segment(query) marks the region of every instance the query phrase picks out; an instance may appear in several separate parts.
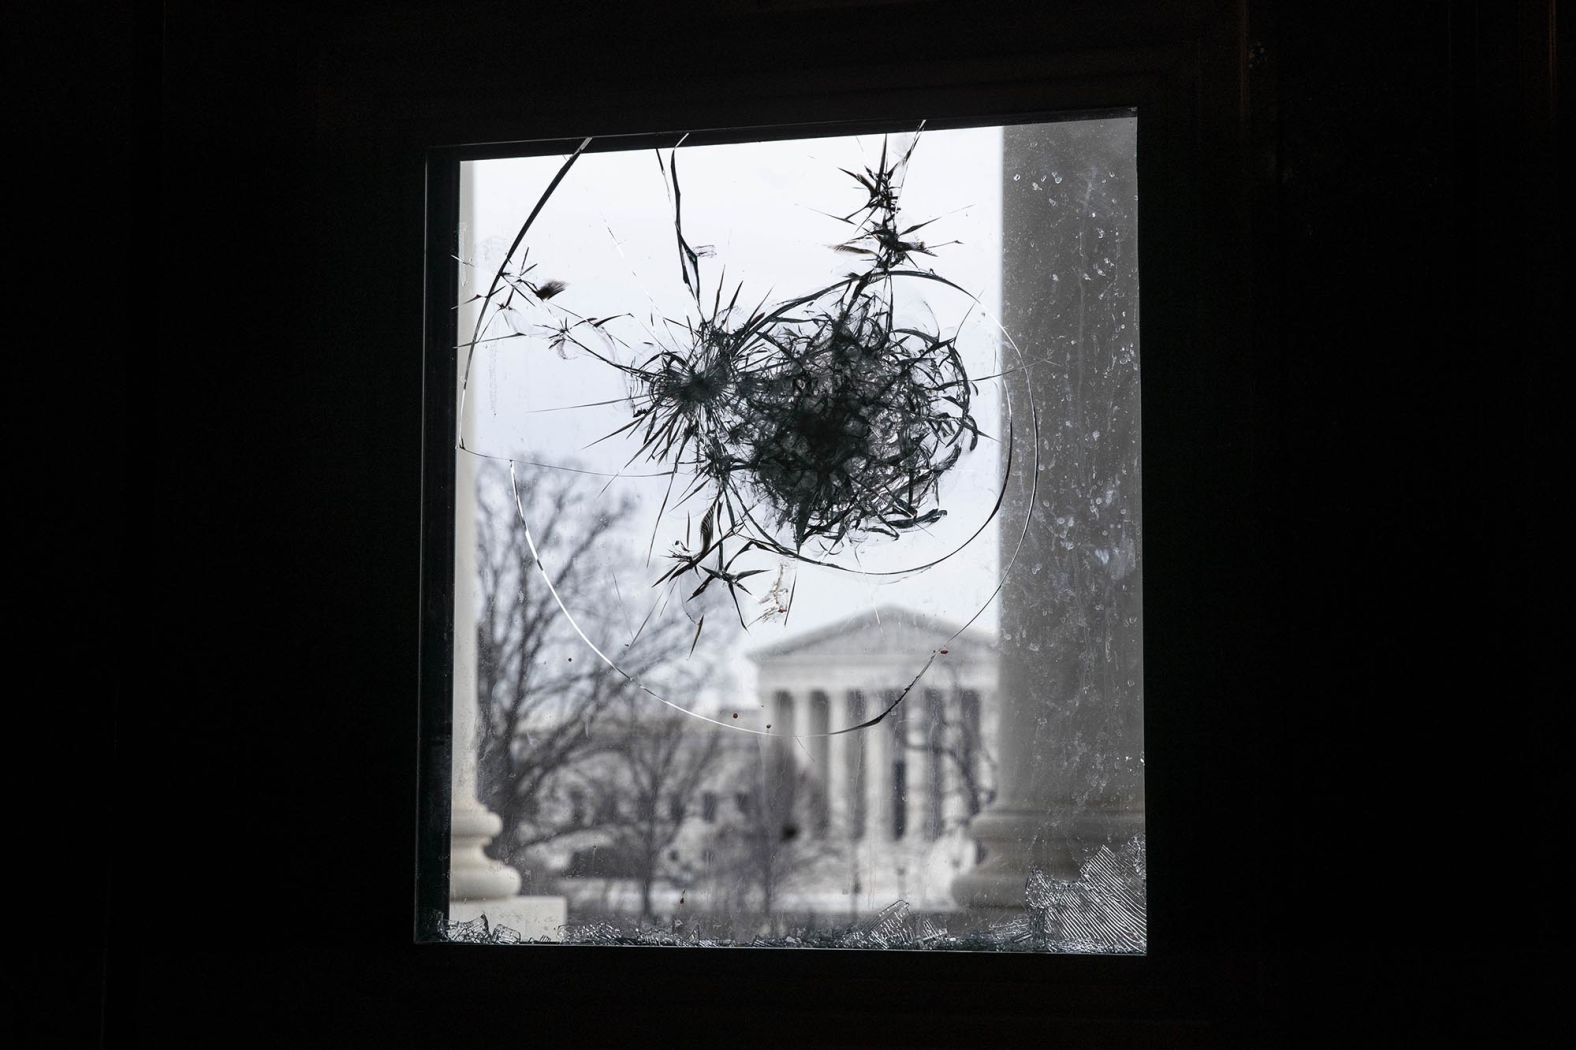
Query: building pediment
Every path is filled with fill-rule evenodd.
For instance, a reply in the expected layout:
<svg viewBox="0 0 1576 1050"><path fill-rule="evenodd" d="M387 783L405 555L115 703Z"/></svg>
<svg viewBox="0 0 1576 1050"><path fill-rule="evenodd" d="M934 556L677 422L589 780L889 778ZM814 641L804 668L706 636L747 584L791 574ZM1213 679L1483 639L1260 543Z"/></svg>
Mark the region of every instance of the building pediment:
<svg viewBox="0 0 1576 1050"><path fill-rule="evenodd" d="M905 658L926 657L943 647L958 662L989 656L995 652L993 638L975 629L961 630L957 624L903 607L885 606L866 611L784 641L760 647L746 654L759 666L817 661L840 663L845 661L889 657Z"/></svg>

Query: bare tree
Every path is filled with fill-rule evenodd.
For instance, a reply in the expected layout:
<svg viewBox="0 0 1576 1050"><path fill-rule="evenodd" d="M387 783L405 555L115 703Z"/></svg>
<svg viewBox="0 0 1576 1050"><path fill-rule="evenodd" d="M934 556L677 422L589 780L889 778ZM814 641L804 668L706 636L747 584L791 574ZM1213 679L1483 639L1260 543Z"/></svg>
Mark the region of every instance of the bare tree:
<svg viewBox="0 0 1576 1050"><path fill-rule="evenodd" d="M906 750L925 753L926 770L938 780L944 779L940 770L949 769L954 773L955 793L962 798L965 814L957 823L965 825L995 799L995 761L982 736L980 698L978 692L962 689L955 681L949 689L925 691L920 695L924 705L924 719L920 724L922 732L909 732L906 720L898 725ZM933 817L927 815L928 831L932 838L951 829L939 820L939 812ZM928 800L944 810L939 798Z"/></svg>
<svg viewBox="0 0 1576 1050"><path fill-rule="evenodd" d="M835 851L829 840L808 834L822 789L808 769L798 767L786 750L775 743L761 760L737 764L730 782L738 817L723 827L715 838L715 876L738 905L748 907L754 898L775 933L782 894L802 874Z"/></svg>
<svg viewBox="0 0 1576 1050"><path fill-rule="evenodd" d="M628 638L615 649L620 668L643 681L686 656L693 627L679 609L626 609L616 581L630 557L615 541L631 510L630 503L594 499L595 489L574 472L518 465L512 482L508 471L490 463L478 479L478 614L479 795L502 820L505 827L489 851L530 878L529 851L588 826L586 815L557 797L566 786L564 773L607 746L607 735L596 730L616 704L638 692L630 680L591 653L569 622L536 565L548 566L558 595L592 636ZM529 525L521 516L517 503L529 513Z"/></svg>
<svg viewBox="0 0 1576 1050"><path fill-rule="evenodd" d="M720 732L672 711L653 717L638 696L623 698L609 749L612 761L608 776L597 777L588 785L601 799L614 792L620 804L597 806L613 819L599 826L611 832L613 849L623 858L640 887L642 917L653 917L652 894L655 884L662 879L685 881L696 873L692 864L670 854L694 811L702 787L714 773L722 753Z"/></svg>

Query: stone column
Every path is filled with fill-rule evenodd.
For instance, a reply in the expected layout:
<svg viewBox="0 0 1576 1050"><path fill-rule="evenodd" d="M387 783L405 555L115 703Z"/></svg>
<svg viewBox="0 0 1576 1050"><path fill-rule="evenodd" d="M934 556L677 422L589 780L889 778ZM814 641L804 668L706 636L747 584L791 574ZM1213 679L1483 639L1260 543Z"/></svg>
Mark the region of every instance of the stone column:
<svg viewBox="0 0 1576 1050"><path fill-rule="evenodd" d="M848 734L829 737L826 743L826 767L825 778L827 786L829 833L835 838L846 840L852 803L847 752ZM832 690L829 694L829 723L834 730L848 724L842 721L844 705L839 703L840 692Z"/></svg>
<svg viewBox="0 0 1576 1050"><path fill-rule="evenodd" d="M840 742L843 756L845 791L847 802L844 830L851 841L861 842L868 834L870 809L868 761L868 731L841 734L836 740ZM849 689L844 691L845 709L843 725L850 726L862 723L866 717L866 702L863 690Z"/></svg>
<svg viewBox="0 0 1576 1050"><path fill-rule="evenodd" d="M920 746L923 762L921 831L926 840L936 840L944 826L947 779L946 759L939 746L945 742L943 726L946 718L946 692L937 688L926 688L923 695L924 707L921 732L915 742Z"/></svg>
<svg viewBox="0 0 1576 1050"><path fill-rule="evenodd" d="M475 556L474 464L470 457L461 455L457 464L454 679L450 886L450 921L461 921L487 911L491 920L497 921L486 905L510 899L520 891L520 877L515 870L484 855L484 847L502 831L502 820L477 801L477 766L476 620L474 604Z"/></svg>
<svg viewBox="0 0 1576 1050"><path fill-rule="evenodd" d="M491 927L506 926L528 939L556 939L567 915L564 898L519 896L521 880L516 870L485 855L484 848L503 830L501 819L479 803L477 787L477 703L476 490L477 459L457 451L456 468L454 651L451 782L450 922L466 922L485 914ZM461 277L462 300L480 289L473 288L483 267L475 254L474 165L461 164L461 257L477 264ZM477 390L462 406L461 430L470 446L475 446L474 411ZM459 331L468 333L475 322L474 307L460 309Z"/></svg>
<svg viewBox="0 0 1576 1050"><path fill-rule="evenodd" d="M924 754L918 746L922 735L923 696L916 689L894 712L890 720L891 731L888 741L892 751L887 774L888 787L894 805L901 803L904 819L902 842L906 845L922 838L924 782L922 773ZM899 788L893 763L902 762L902 782Z"/></svg>
<svg viewBox="0 0 1576 1050"><path fill-rule="evenodd" d="M774 766L773 776L783 776L792 763L796 728L795 711L795 694L789 690L777 689L772 692L768 716Z"/></svg>
<svg viewBox="0 0 1576 1050"><path fill-rule="evenodd" d="M1030 366L1009 376L1013 441L1012 483L1000 521L1003 563L1012 556L1027 513L1031 524L1002 595L998 729L994 743L999 771L997 799L971 824L971 834L986 850L982 865L955 880L952 893L961 905L983 908L1023 907L1030 871L1069 880L1101 845L1117 846L1143 832L1142 644L1140 548L1137 218L1134 120L1124 118L1009 128L1004 131L1002 322ZM1035 440L1027 399L1038 407L1038 486L1033 489ZM1003 367L1021 364L1009 347Z"/></svg>
<svg viewBox="0 0 1576 1050"><path fill-rule="evenodd" d="M962 777L954 759L948 754L937 756L940 767L941 793L941 820L943 829L952 827L966 812L962 794ZM938 736L943 747L953 747L958 743L961 731L961 709L959 689L955 686L946 690L943 709L948 728Z"/></svg>
<svg viewBox="0 0 1576 1050"><path fill-rule="evenodd" d="M866 777L867 820L866 839L878 848L891 840L891 786L892 782L889 727L884 723L863 731ZM866 708L868 717L883 709L890 700L883 689L872 687L866 691Z"/></svg>

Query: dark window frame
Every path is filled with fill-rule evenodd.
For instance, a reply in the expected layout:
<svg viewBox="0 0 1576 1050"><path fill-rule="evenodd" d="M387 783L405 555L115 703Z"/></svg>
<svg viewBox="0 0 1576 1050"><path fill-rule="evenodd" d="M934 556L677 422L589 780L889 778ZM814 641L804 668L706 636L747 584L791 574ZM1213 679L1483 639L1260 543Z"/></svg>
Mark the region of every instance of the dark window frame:
<svg viewBox="0 0 1576 1050"><path fill-rule="evenodd" d="M119 705L109 861L72 849L72 828L101 829L100 799L68 776L49 875L109 888L108 934L94 938L91 892L85 932L34 938L27 950L108 985L50 1014L65 1029L105 1027L112 1043L204 1043L217 1030L272 1044L611 1043L662 1040L900 1044L1267 1045L1328 1042L1369 1026L1402 1036L1531 1030L1558 998L1558 925L1491 921L1461 937L1462 858L1507 844L1524 901L1557 899L1557 866L1535 863L1553 811L1473 788L1503 782L1533 801L1560 798L1553 602L1564 595L1536 558L1463 564L1463 552L1519 553L1554 529L1564 386L1552 381L1559 244L1555 4L1545 1L1302 10L1257 0L1065 0L691 0L635 13L618 4L516 6L491 0L390 0L304 7L174 1L147 20L95 19L46 62L22 155L50 159L38 241L112 260L90 299L121 292L136 336L151 305L160 337L79 339L62 367L74 392L128 380L133 428L150 430L152 497L130 520L134 607L125 661L97 661L159 687ZM413 944L410 928L417 781L422 229L426 148L597 131L941 112L958 92L1001 108L1031 80L1056 107L1165 94L1184 118L1144 127L1145 366L1145 412L1151 955L1140 962L1037 957L495 949ZM113 472L117 458L70 428L42 436ZM202 874L171 880L171 835ZM34 301L53 302L59 267L43 266ZM161 171L162 207L130 175Z"/></svg>
<svg viewBox="0 0 1576 1050"><path fill-rule="evenodd" d="M1246 341L1249 325L1242 98L1246 69L1240 12L1201 4L1168 22L1124 5L1069 13L1066 48L979 56L938 73L913 62L892 67L900 83L849 87L833 95L803 83L771 97L697 99L659 91L631 110L588 102L584 112L519 117L492 105L468 112L460 99L447 100L426 126L429 140L487 144L426 149L428 303L453 302L458 160L519 154L521 143L627 136L655 144L704 127L707 141L760 138L763 129L899 128L925 118L933 127L1057 119L1135 111L1139 120L1140 248L1143 268L1146 615L1146 738L1150 856L1150 951L1144 958L970 953L644 949L549 945L487 949L425 940L419 950L451 956L486 985L526 978L548 966L561 978L593 980L613 968L652 991L742 978L753 988L834 988L817 1009L855 1008L862 1001L849 981L934 991L968 985L974 996L966 1013L987 1017L1055 987L1108 1009L1144 1013L1197 980L1186 961L1219 945L1188 912L1182 896L1204 885L1198 849L1181 843L1181 810L1209 776L1186 769L1187 718L1220 694L1188 649L1200 633L1167 629L1167 617L1186 618L1189 590L1209 577L1189 560L1207 523L1180 502L1190 490L1217 488L1249 467L1244 450L1222 432L1247 420L1244 380L1230 372ZM449 312L427 314L427 391L424 458L422 678L421 817L418 835L417 939L429 937L446 892L447 855L449 654L447 568L452 562L452 478L445 494L442 474L451 457L454 366ZM1229 542L1217 532L1208 547L1221 554Z"/></svg>

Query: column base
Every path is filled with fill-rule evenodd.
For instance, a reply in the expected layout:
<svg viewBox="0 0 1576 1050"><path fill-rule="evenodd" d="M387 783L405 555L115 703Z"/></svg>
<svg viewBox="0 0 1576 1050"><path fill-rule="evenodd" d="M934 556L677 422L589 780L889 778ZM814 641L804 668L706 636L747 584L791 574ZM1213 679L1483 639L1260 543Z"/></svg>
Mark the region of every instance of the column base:
<svg viewBox="0 0 1576 1050"><path fill-rule="evenodd" d="M1084 864L1104 845L1114 848L1144 833L1143 808L1105 808L1081 806L1076 809L1059 807L1047 809L988 809L971 823L968 834L987 850L979 866L958 876L952 883L952 896L961 907L976 909L1024 909L1029 874L1036 871L1056 882L1076 881Z"/></svg>
<svg viewBox="0 0 1576 1050"><path fill-rule="evenodd" d="M454 807L451 812L450 901L507 899L518 893L521 883L519 874L513 869L485 855L484 848L502 829L502 820L475 802Z"/></svg>

